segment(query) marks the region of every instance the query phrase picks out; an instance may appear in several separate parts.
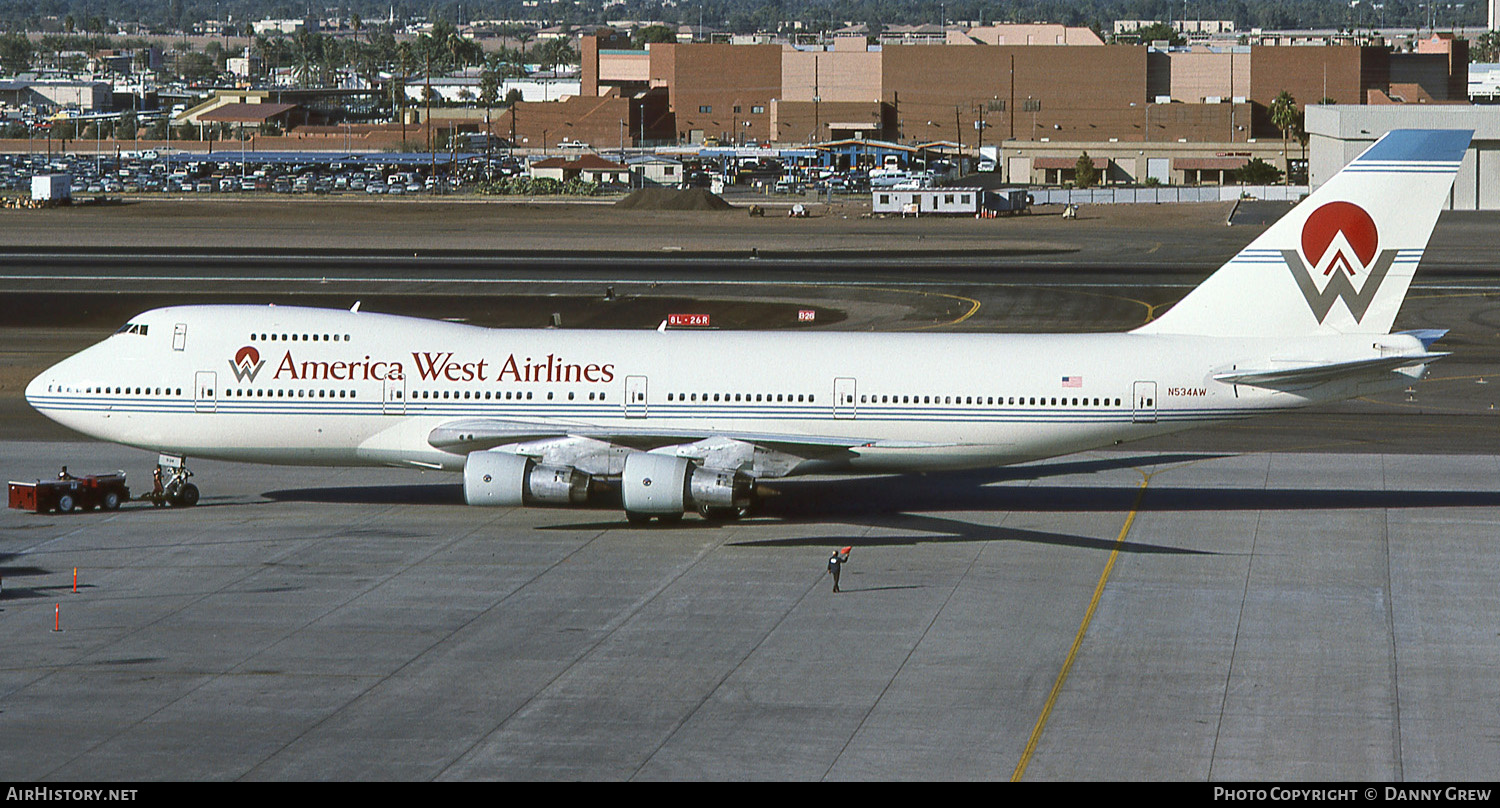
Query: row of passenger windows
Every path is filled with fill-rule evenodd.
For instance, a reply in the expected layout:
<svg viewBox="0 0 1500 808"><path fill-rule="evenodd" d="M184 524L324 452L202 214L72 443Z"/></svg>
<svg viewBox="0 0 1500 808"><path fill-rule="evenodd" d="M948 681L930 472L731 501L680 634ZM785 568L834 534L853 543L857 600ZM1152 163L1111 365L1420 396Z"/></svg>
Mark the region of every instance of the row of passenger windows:
<svg viewBox="0 0 1500 808"><path fill-rule="evenodd" d="M264 333L256 334L252 333L249 337L249 341L299 341L308 342L328 341L337 342L342 341L346 342L351 340L351 336L347 334L342 335L336 334L310 334L268 334Z"/></svg>
<svg viewBox="0 0 1500 808"><path fill-rule="evenodd" d="M1042 406L1121 406L1121 399L1097 398L1076 398L1056 397L1049 397L962 396L869 395L860 395L860 403L865 403L969 405L991 406L995 405ZM847 396L845 403L852 403L852 394Z"/></svg>
<svg viewBox="0 0 1500 808"><path fill-rule="evenodd" d="M423 400L432 399L494 400L533 400L533 391L487 391L482 391L415 390L410 393L410 398ZM605 401L607 395L603 392L588 392L587 401ZM567 401L577 400L575 392L569 391L566 396ZM554 392L548 391L545 396L545 400L554 400ZM398 390L394 396L398 399L403 396Z"/></svg>
<svg viewBox="0 0 1500 808"><path fill-rule="evenodd" d="M416 400L533 400L533 392L505 391L454 391L416 390L411 392L409 398ZM238 388L225 390L226 397L309 398L357 398L355 390L333 390L279 389L271 390ZM602 392L588 392L587 401L606 401L606 394ZM575 393L568 391L566 400L575 401ZM403 399L402 391L395 391L393 399ZM554 400L554 392L547 392L544 400ZM211 397L214 391L206 390L206 395Z"/></svg>
<svg viewBox="0 0 1500 808"><path fill-rule="evenodd" d="M667 401L688 402L702 401L707 402L727 402L814 403L815 397L811 394L788 394L712 393L675 393L667 393Z"/></svg>
<svg viewBox="0 0 1500 808"><path fill-rule="evenodd" d="M293 390L281 389L270 390L237 388L225 390L225 397L301 398L357 398L356 390L333 390L321 389L317 390L297 389ZM213 390L206 390L207 397L213 397Z"/></svg>
<svg viewBox="0 0 1500 808"><path fill-rule="evenodd" d="M880 395L860 395L860 404L920 404L1001 406L1122 406L1122 398L1019 397ZM815 403L814 394L685 393L667 393L667 402ZM533 400L533 391L483 391L412 390L409 398L423 400ZM280 389L270 390L237 388L224 391L227 397L314 398L357 398L356 390L332 390ZM144 395L182 395L182 388L85 387L81 392L88 394ZM48 392L75 392L74 388L61 385L48 385ZM605 392L588 392L587 401L606 401ZM554 392L548 391L544 400L554 401ZM575 392L567 392L567 401L575 400ZM853 394L848 394L844 403L853 404ZM403 394L398 390L393 397L400 400ZM213 390L206 390L207 397L213 395Z"/></svg>
<svg viewBox="0 0 1500 808"><path fill-rule="evenodd" d="M182 395L182 388L102 387L87 387L79 389L64 385L48 385L48 392L71 393L129 395Z"/></svg>

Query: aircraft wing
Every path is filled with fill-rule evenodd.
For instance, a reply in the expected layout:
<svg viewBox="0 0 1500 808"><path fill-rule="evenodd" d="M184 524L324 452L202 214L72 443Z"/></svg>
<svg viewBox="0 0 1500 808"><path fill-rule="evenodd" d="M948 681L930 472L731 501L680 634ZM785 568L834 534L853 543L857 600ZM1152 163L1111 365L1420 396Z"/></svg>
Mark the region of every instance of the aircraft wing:
<svg viewBox="0 0 1500 808"><path fill-rule="evenodd" d="M736 440L807 458L826 457L859 447L899 447L942 446L950 444L930 444L907 441L883 441L855 436L836 437L656 427L605 426L583 423L540 422L486 418L450 421L439 426L429 433L428 441L431 446L446 451L467 453L513 443L561 437L583 437L637 449L645 449L712 438Z"/></svg>
<svg viewBox="0 0 1500 808"><path fill-rule="evenodd" d="M1245 369L1241 368L1212 375L1215 380L1227 383L1266 387L1316 384L1346 378L1378 374L1429 363L1450 355L1442 352L1424 352L1424 353L1335 362L1313 362L1289 360L1283 363L1273 362L1267 367Z"/></svg>

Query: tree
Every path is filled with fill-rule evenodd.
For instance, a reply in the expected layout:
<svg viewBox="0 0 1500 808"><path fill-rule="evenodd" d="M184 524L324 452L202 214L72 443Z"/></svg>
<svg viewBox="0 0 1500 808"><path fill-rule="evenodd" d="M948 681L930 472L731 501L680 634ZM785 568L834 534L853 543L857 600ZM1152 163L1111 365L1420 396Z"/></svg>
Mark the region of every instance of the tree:
<svg viewBox="0 0 1500 808"><path fill-rule="evenodd" d="M647 43L669 43L676 42L676 30L670 26L662 25L647 25L638 29L633 37L634 45L639 49L643 49Z"/></svg>
<svg viewBox="0 0 1500 808"><path fill-rule="evenodd" d="M127 110L121 113L116 129L116 137L123 139L132 139L136 137L138 130L138 121L135 111Z"/></svg>
<svg viewBox="0 0 1500 808"><path fill-rule="evenodd" d="M1294 130L1300 129L1301 113L1298 109L1295 98L1286 90L1282 90L1269 106L1269 111L1272 122L1282 131L1283 145L1283 154L1286 155L1286 145L1289 133Z"/></svg>
<svg viewBox="0 0 1500 808"><path fill-rule="evenodd" d="M1470 56L1472 62L1492 63L1500 60L1500 32L1494 31L1488 31L1478 36L1470 45Z"/></svg>
<svg viewBox="0 0 1500 808"><path fill-rule="evenodd" d="M31 67L31 63L35 50L28 37L20 33L9 33L0 36L0 72L21 72Z"/></svg>
<svg viewBox="0 0 1500 808"><path fill-rule="evenodd" d="M1131 33L1122 35L1122 37L1132 39L1136 42L1147 45L1153 42L1165 40L1172 46L1179 46L1186 43L1185 39L1170 23L1158 22L1150 25L1144 26Z"/></svg>
<svg viewBox="0 0 1500 808"><path fill-rule="evenodd" d="M1094 166L1093 159L1084 151L1075 164L1075 186L1079 188L1090 188L1098 181L1098 173Z"/></svg>
<svg viewBox="0 0 1500 808"><path fill-rule="evenodd" d="M1274 166L1258 158L1249 160L1246 164L1236 171L1236 179L1240 184L1253 185L1269 185L1279 183L1282 178L1282 172Z"/></svg>
<svg viewBox="0 0 1500 808"><path fill-rule="evenodd" d="M499 97L500 80L496 68L498 62L494 59L490 59L481 75L479 89L479 100L484 105L486 126L486 144L494 133L490 124L491 111Z"/></svg>
<svg viewBox="0 0 1500 808"><path fill-rule="evenodd" d="M559 37L548 40L537 47L536 51L540 61L546 69L555 69L558 65L575 63L579 57L568 38Z"/></svg>
<svg viewBox="0 0 1500 808"><path fill-rule="evenodd" d="M190 83L206 80L217 75L218 71L210 57L203 53L189 52L180 55L177 61L177 68L180 75Z"/></svg>

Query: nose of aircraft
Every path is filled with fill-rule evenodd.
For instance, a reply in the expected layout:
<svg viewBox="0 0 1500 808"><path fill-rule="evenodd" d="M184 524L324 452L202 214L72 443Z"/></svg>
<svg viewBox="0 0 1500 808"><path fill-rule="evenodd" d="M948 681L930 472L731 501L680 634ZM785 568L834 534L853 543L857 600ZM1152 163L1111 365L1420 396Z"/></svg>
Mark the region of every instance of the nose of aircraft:
<svg viewBox="0 0 1500 808"><path fill-rule="evenodd" d="M56 394L51 388L58 384L63 375L60 371L68 359L50 367L38 375L29 382L24 393L27 403L34 409L44 414L48 414L50 400Z"/></svg>

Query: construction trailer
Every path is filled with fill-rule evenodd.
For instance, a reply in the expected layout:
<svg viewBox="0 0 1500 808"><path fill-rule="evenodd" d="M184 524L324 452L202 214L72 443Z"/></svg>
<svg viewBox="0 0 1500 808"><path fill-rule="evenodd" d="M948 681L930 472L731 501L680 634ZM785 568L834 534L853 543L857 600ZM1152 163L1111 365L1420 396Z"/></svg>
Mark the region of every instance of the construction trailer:
<svg viewBox="0 0 1500 808"><path fill-rule="evenodd" d="M1029 207L1030 197L1025 189L1009 188L990 190L974 187L945 187L916 189L882 188L872 191L872 212L877 214L990 216L996 214L1025 212Z"/></svg>

